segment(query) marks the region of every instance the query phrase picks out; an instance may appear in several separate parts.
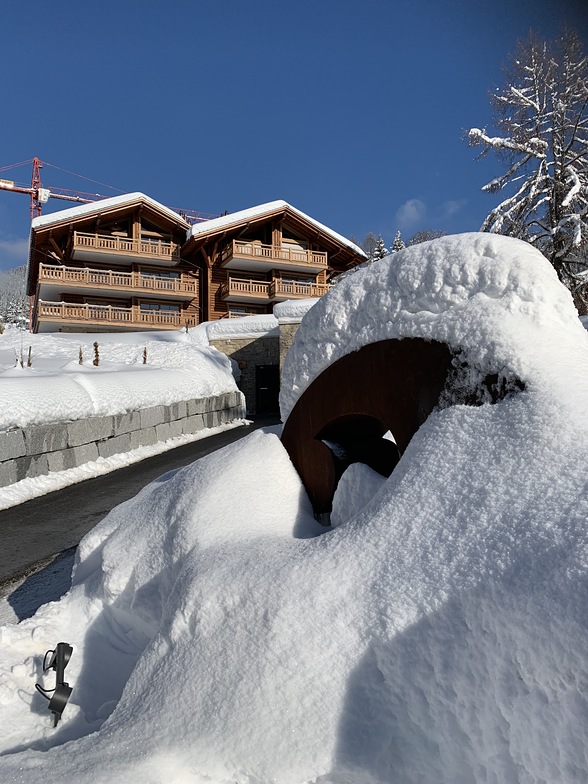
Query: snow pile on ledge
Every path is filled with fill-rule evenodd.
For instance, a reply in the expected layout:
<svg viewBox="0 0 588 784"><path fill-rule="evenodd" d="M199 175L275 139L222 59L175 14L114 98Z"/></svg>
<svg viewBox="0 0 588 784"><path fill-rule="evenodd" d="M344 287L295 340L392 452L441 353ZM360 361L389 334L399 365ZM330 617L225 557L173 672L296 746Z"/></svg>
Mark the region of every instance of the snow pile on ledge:
<svg viewBox="0 0 588 784"><path fill-rule="evenodd" d="M276 304L273 309L274 316L281 322L293 321L297 322L320 300L317 298L308 298L299 300L289 300Z"/></svg>
<svg viewBox="0 0 588 784"><path fill-rule="evenodd" d="M468 235L416 246L353 276L353 285L330 293L303 319L288 376L298 387L283 397L287 405L326 363L370 340L396 334L431 337L464 348L470 362L517 372L527 387L494 405L455 405L434 412L416 434L388 481L372 481L365 467L342 479L340 493L356 487L349 520L320 535L299 480L275 432L258 432L148 486L134 499L113 510L80 544L71 592L21 624L0 630L0 780L9 784L42 784L48 777L90 784L120 781L153 784L303 784L573 783L588 780L585 737L587 703L588 500L584 489L588 451L588 341L566 292L556 282L546 261L521 243L499 237ZM61 639L75 645L66 676L74 691L57 730L51 730L45 703L34 689L43 653Z"/></svg>
<svg viewBox="0 0 588 784"><path fill-rule="evenodd" d="M239 317L241 318L224 319L207 323L206 331L209 340L237 338L259 337L272 335L273 336L278 336L278 323L276 318L271 314L259 314L261 315Z"/></svg>
<svg viewBox="0 0 588 784"><path fill-rule="evenodd" d="M221 394L236 389L229 359L212 347L200 345L184 332L89 334L31 334L8 328L0 338L0 430L96 416L119 414L156 405L167 405L183 400ZM93 364L95 340L99 345L100 363L96 368ZM15 366L15 351L18 358L23 355L25 367ZM32 367L26 367L29 345L31 349ZM80 346L83 353L83 365L78 362ZM144 349L147 353L147 363L143 364Z"/></svg>

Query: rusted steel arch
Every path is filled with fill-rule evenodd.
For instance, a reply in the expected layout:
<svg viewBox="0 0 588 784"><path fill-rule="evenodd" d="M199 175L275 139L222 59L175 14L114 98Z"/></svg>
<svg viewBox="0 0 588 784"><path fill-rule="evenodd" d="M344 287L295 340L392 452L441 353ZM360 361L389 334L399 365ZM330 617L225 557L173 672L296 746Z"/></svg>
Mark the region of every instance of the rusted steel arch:
<svg viewBox="0 0 588 784"><path fill-rule="evenodd" d="M300 397L284 425L282 441L306 489L317 517L331 511L334 493L340 477L349 464L363 461L384 476L389 476L413 436L435 406L444 387L451 365L452 355L447 345L416 338L399 340L387 340L367 345L335 362L319 375ZM396 444L381 437L389 431L393 434Z"/></svg>

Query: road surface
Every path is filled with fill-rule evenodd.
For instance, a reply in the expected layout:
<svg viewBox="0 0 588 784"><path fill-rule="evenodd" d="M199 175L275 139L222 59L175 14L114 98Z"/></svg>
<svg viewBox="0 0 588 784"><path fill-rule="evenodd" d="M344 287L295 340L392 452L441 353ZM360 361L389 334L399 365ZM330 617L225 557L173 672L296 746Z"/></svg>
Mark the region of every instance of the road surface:
<svg viewBox="0 0 588 784"><path fill-rule="evenodd" d="M53 556L77 545L83 536L97 524L114 507L134 496L146 485L162 474L185 465L245 436L256 428L277 423L277 419L260 419L250 425L232 429L163 453L108 474L67 487L0 512L0 585L31 573Z"/></svg>

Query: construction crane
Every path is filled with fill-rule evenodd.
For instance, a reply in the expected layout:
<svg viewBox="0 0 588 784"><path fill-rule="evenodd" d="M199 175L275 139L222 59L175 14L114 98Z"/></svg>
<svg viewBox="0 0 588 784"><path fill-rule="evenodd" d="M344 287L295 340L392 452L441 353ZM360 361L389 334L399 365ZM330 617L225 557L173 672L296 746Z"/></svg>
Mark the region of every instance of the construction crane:
<svg viewBox="0 0 588 784"><path fill-rule="evenodd" d="M8 166L0 167L0 173L31 163L32 167L31 183L29 187L20 185L9 179L0 179L0 190L30 195L30 212L31 220L41 215L43 206L52 198L81 203L88 203L106 198L105 196L95 193L88 193L60 188L44 188L41 179L41 171L44 163L36 156L31 160ZM172 208L190 223L202 222L219 216L188 210ZM90 180L105 187L112 188L96 181Z"/></svg>

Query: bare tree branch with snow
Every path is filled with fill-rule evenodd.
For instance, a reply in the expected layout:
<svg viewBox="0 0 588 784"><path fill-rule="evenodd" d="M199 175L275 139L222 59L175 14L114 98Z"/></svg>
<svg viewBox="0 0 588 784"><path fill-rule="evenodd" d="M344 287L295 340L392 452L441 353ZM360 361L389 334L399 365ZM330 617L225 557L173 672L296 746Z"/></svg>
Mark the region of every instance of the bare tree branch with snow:
<svg viewBox="0 0 588 784"><path fill-rule="evenodd" d="M471 128L468 133L469 145L483 147L480 157L494 150L505 164L507 170L482 187L485 192L496 193L508 188L512 192L486 217L481 230L518 237L536 245L552 263L560 279L571 290L577 304L583 312L588 312L588 56L583 53L579 38L574 32L568 31L553 42L541 41L532 33L526 41L520 43L505 72L505 86L491 95L495 126L501 135L489 135L485 129Z"/></svg>

